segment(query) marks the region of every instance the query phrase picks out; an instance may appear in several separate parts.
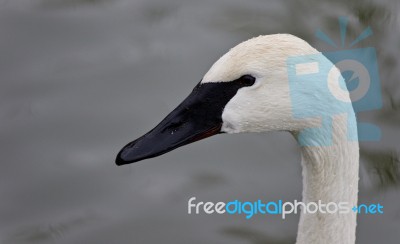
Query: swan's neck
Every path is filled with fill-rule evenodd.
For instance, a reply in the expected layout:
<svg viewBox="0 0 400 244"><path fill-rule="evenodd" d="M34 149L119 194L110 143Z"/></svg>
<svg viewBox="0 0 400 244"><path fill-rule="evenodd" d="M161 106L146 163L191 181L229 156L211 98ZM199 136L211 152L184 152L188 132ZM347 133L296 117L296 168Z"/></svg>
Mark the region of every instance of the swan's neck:
<svg viewBox="0 0 400 244"><path fill-rule="evenodd" d="M303 203L316 202L317 204L320 199L323 204L331 202L347 202L349 209L357 205L359 156L359 147L357 141L349 141L347 135L346 124L343 120L333 131L333 145L329 146L315 147L302 147L301 152L302 156L303 180ZM314 214L303 214L302 210L299 225L297 239L297 244L315 244L319 243L330 244L338 243L345 244L355 244L356 218L356 214L352 211L346 214L342 213L331 214L327 213L325 214L318 212ZM356 130L356 127L352 127L351 130Z"/></svg>

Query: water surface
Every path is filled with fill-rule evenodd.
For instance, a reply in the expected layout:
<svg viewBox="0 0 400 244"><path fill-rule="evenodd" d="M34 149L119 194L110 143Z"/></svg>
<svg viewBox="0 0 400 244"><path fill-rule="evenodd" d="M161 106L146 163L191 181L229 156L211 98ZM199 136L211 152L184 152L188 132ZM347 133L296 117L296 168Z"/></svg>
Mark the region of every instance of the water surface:
<svg viewBox="0 0 400 244"><path fill-rule="evenodd" d="M385 214L378 216L363 215L358 217L357 243L397 243L400 238L400 198L398 189L400 100L399 78L400 34L399 5L396 0L376 1L257 1L167 1L155 0L139 1L117 0L0 0L0 154L2 158L0 174L0 242L10 244L39 243L238 243L294 243L299 216L291 215L285 221L276 216L256 216L247 221L243 216L187 215L187 201L192 195L203 201L257 200L292 200L301 198L301 173L299 151L293 138L287 133L221 135L181 148L161 157L122 167L114 166L115 155L124 144L152 128L187 95L215 60L237 43L261 34L288 33L297 35L321 50L333 50L313 35L317 29L325 30L336 42L340 40L337 16L350 16L348 39L354 38L369 25L375 33L358 47L373 46L377 49L384 101L383 110L363 113L362 118L379 125L383 134L381 142L362 143L362 157L359 202L379 202L385 206Z"/></svg>

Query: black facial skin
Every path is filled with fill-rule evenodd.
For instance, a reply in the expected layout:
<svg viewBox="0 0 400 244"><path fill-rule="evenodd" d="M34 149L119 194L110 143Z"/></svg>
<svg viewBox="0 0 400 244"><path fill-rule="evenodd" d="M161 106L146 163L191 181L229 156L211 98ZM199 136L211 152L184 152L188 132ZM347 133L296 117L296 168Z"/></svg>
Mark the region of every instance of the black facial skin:
<svg viewBox="0 0 400 244"><path fill-rule="evenodd" d="M239 89L243 87L252 86L255 82L255 78L250 75L245 75L237 79L229 82L223 82L199 83L185 100L153 129L141 137L129 143L121 149L116 158L116 164L121 165L133 163L142 160L158 156L177 148L196 141L221 133L222 117L223 110L228 102L233 98Z"/></svg>

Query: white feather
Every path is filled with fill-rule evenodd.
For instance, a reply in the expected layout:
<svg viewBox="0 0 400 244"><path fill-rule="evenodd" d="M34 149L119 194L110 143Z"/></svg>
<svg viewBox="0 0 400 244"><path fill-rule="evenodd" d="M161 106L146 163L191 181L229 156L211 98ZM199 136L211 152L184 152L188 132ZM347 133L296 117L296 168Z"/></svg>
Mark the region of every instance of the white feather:
<svg viewBox="0 0 400 244"><path fill-rule="evenodd" d="M318 54L317 50L304 41L294 36L286 34L277 34L257 37L241 43L233 48L216 62L204 76L202 83L213 82L226 82L234 80L246 74L256 76L256 82L253 86L241 88L225 107L222 116L223 122L222 131L229 133L274 131L279 130L291 131L297 140L301 129L321 126L321 118L297 119L293 116L286 61L288 57L312 54ZM329 146L305 146L301 147L303 174L303 202L349 202L352 206L357 204L359 156L359 149L358 142L348 140L347 136L350 130L356 134L356 126L348 126L348 115L355 121L352 103L348 103L350 113L335 115L333 119L333 128L318 135L308 135L307 141L324 141L329 133L333 133L333 144ZM347 214L301 214L297 238L297 244L315 244L319 243L330 244L355 244L356 214L351 212ZM305 93L299 93L298 96L312 96L321 109L321 116L329 116L336 106L342 105L329 102L320 92L317 87ZM327 81L331 88L331 92L342 101L350 101L348 91L341 89L331 77ZM301 109L308 110L316 108L304 105Z"/></svg>

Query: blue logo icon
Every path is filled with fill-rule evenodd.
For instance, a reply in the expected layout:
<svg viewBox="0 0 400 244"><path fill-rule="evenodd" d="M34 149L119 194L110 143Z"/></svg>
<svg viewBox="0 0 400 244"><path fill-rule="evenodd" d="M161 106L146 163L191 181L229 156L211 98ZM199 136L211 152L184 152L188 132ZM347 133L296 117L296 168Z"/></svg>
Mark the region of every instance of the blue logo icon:
<svg viewBox="0 0 400 244"><path fill-rule="evenodd" d="M382 105L382 100L376 53L374 47L360 48L353 48L356 44L373 34L369 26L349 45L349 49L331 52L324 52L315 54L289 57L287 63L290 93L293 116L297 119L321 118L321 127L307 128L301 131L298 138L301 145L306 146L328 146L333 144L332 132L335 116L347 116L347 136L349 141L376 141L381 139L381 132L378 126L368 123L356 121L354 115L353 108L355 113L380 109ZM347 18L341 17L339 21L341 37L341 48L345 47L347 23ZM317 31L315 36L334 47L338 47L323 31ZM351 102L348 98L346 87L351 97ZM312 137L313 134L325 136ZM355 125L358 129L358 136L356 132ZM323 138L318 141L314 138Z"/></svg>

